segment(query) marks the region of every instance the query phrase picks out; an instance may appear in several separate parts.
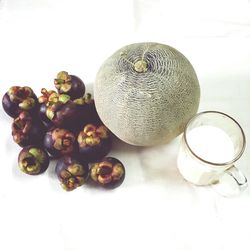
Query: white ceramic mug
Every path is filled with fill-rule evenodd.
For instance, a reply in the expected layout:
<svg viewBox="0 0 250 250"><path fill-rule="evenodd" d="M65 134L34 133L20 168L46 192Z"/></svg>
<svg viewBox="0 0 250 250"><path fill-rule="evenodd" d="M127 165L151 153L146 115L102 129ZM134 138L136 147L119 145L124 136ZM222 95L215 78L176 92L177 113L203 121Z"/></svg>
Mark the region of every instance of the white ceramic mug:
<svg viewBox="0 0 250 250"><path fill-rule="evenodd" d="M196 114L187 124L183 135L179 151L177 165L180 172L185 179L190 182L197 185L207 185L216 184L217 191L226 196L230 196L238 193L247 187L247 180L240 170L234 166L235 162L240 158L244 151L246 142L244 133L238 122L231 117L223 113L215 111L207 111ZM217 132L216 136L213 132ZM229 147L231 143L231 148Z"/></svg>

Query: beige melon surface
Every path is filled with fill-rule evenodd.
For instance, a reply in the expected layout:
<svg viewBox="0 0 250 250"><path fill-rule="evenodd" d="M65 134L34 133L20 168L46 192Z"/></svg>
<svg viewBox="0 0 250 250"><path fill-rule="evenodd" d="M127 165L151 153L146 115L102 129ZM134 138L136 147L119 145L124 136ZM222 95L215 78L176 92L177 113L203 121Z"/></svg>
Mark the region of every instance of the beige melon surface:
<svg viewBox="0 0 250 250"><path fill-rule="evenodd" d="M138 43L125 46L116 52L106 60L98 71L94 85L94 96L97 110L100 117L106 126L118 137L129 144L141 146L149 146L167 143L178 135L183 132L185 126L189 119L197 112L200 98L200 88L196 74L190 62L179 52L175 49L166 45L155 43Z"/></svg>

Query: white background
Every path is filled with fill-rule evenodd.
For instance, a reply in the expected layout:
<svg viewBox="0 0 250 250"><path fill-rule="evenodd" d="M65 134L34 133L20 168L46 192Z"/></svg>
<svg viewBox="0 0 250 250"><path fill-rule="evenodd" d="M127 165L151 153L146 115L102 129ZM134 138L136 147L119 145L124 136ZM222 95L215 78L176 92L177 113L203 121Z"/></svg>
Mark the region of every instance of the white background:
<svg viewBox="0 0 250 250"><path fill-rule="evenodd" d="M124 184L118 189L111 191L96 190L85 186L72 192L63 192L54 175L54 162L45 174L36 177L26 176L17 169L17 158L20 148L12 142L10 125L12 120L1 109L0 114L1 137L0 142L1 157L0 180L0 249L40 250L49 249L57 250L100 249L132 249L213 250L250 249L249 227L250 223L250 187L238 198L224 198L215 193L211 187L196 187L184 181L176 168L176 158L180 137L167 145L150 148L138 148L120 143L116 144L110 155L118 158L125 164L127 175ZM153 41L168 44L181 51L192 63L197 73L201 87L201 96L200 111L209 110L218 110L229 114L238 120L246 134L247 141L250 141L250 1L244 0L172 0L103 0L0 0L0 93L1 97L11 85L30 85L38 95L41 87L52 88L55 75L59 70L65 70L82 78L90 90L100 64L117 49L129 43L148 41ZM237 164L250 180L250 148L248 144L245 153Z"/></svg>

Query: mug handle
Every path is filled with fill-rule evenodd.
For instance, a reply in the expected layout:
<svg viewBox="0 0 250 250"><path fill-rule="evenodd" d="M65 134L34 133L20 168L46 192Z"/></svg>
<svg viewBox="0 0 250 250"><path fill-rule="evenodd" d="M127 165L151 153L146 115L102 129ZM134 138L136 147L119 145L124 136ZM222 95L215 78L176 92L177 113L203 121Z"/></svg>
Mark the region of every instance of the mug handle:
<svg viewBox="0 0 250 250"><path fill-rule="evenodd" d="M233 165L233 166L223 172L223 173L219 179L218 182L213 185L213 188L215 188L216 192L223 196L227 197L234 196L238 195L246 189L248 185L247 179L243 173L237 168Z"/></svg>

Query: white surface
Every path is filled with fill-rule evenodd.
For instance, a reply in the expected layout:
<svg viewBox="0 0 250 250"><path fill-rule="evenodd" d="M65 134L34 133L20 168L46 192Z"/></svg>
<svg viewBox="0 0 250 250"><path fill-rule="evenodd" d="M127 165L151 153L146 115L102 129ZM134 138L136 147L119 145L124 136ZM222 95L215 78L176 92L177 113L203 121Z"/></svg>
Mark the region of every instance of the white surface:
<svg viewBox="0 0 250 250"><path fill-rule="evenodd" d="M0 143L1 156L0 203L0 249L52 250L109 249L154 249L193 250L250 249L249 229L250 221L250 187L240 197L229 199L218 196L211 188L194 186L183 180L176 167L176 160L179 143L179 138L168 145L151 148L138 148L118 143L110 155L117 157L125 164L127 174L124 184L118 189L107 192L86 187L67 193L62 190L54 176L53 163L44 175L35 177L27 176L19 172L16 166L17 156L20 148L12 143L10 126L11 120L1 110L0 115L1 138ZM246 0L216 1L180 0L176 1L146 0L123 1L113 0L102 1L62 0L0 0L0 96L12 85L31 85L38 94L41 87L52 87L55 74L62 69L80 76L90 86L101 63L112 53L123 45L139 41L154 41L169 44L182 52L191 62L196 70L201 86L201 99L200 110L217 110L227 113L236 118L245 131L248 142L250 137L250 2ZM247 144L245 153L237 164L250 180L250 149Z"/></svg>

